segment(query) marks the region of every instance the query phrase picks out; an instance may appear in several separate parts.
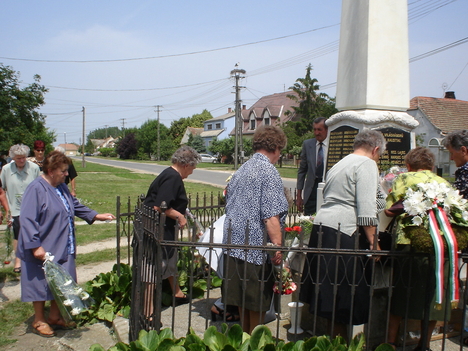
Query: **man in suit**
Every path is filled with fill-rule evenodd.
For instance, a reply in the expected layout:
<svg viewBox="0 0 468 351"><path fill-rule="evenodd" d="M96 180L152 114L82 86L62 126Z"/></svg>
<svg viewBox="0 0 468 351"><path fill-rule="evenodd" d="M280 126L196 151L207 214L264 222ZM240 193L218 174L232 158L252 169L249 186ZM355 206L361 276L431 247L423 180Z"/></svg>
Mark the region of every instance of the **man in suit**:
<svg viewBox="0 0 468 351"><path fill-rule="evenodd" d="M323 181L325 172L326 158L328 147L328 128L325 124L326 117L317 117L313 123L313 127L315 138L305 140L302 146L300 166L298 171L297 182L297 193L296 202L299 212L303 211L305 215L311 215L316 212L317 198L317 192L318 184Z"/></svg>

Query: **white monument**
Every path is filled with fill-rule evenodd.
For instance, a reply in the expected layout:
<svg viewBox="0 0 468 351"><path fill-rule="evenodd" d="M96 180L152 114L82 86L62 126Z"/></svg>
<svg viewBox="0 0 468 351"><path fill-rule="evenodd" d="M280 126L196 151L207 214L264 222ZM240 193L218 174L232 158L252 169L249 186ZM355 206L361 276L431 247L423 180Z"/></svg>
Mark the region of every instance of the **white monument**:
<svg viewBox="0 0 468 351"><path fill-rule="evenodd" d="M331 130L343 125L353 126L360 130L364 128L393 127L402 129L409 132L419 124L416 120L405 112L409 106L410 99L409 90L408 22L406 0L343 0L340 39L336 103L337 109L341 111L330 118L326 123ZM413 135L411 144L414 148L415 140Z"/></svg>

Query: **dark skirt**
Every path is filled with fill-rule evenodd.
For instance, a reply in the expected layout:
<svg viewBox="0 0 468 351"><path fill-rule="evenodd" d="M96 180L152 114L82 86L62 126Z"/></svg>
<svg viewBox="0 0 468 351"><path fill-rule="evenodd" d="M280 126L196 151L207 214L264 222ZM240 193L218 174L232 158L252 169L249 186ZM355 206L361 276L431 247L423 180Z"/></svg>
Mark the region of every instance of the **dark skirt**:
<svg viewBox="0 0 468 351"><path fill-rule="evenodd" d="M342 255L322 253L308 253L304 267L300 296L300 300L309 304L311 313L330 320L334 317L334 323L359 325L368 322L370 299L370 289L372 274L372 263L366 255ZM357 233L351 236L339 232L335 229L322 226L321 248L337 248L337 238L340 242L339 248L353 250L357 246L361 249L369 249L368 244L364 237L356 238ZM309 247L317 248L319 240L318 234L320 226L315 225L310 238Z"/></svg>
<svg viewBox="0 0 468 351"><path fill-rule="evenodd" d="M410 319L423 320L426 310L429 314L429 320L444 320L447 300L447 291L445 288L442 304L437 306L435 302L435 266L434 259L431 260L427 257L411 255L398 257L395 260L393 279L394 288L392 296L391 307L391 313L399 316L406 317ZM447 259L444 264L444 287L447 287L447 279L449 272L449 265ZM398 245L397 250L402 252L411 253L410 245ZM450 304L447 313L447 320L450 319L451 311Z"/></svg>
<svg viewBox="0 0 468 351"><path fill-rule="evenodd" d="M42 263L22 261L21 284L21 300L24 302L44 301L55 300L45 278L44 270L42 268ZM66 262L58 262L72 277L77 282L75 259L71 254Z"/></svg>
<svg viewBox="0 0 468 351"><path fill-rule="evenodd" d="M240 259L225 255L224 262L225 272L222 289L222 302L227 305L239 306L251 311L265 312L269 310L273 294L274 276L272 266L270 262L261 265L257 265L244 261Z"/></svg>

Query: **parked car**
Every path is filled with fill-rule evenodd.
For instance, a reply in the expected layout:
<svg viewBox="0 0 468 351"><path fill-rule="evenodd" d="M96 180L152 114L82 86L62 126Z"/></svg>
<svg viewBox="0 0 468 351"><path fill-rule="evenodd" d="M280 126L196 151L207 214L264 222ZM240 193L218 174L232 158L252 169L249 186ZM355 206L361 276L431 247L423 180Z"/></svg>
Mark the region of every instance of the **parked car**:
<svg viewBox="0 0 468 351"><path fill-rule="evenodd" d="M86 152L85 154L84 152L84 156L92 156L91 153Z"/></svg>
<svg viewBox="0 0 468 351"><path fill-rule="evenodd" d="M218 161L219 160L215 157L211 155L207 154L200 154L201 158L201 162L217 163Z"/></svg>

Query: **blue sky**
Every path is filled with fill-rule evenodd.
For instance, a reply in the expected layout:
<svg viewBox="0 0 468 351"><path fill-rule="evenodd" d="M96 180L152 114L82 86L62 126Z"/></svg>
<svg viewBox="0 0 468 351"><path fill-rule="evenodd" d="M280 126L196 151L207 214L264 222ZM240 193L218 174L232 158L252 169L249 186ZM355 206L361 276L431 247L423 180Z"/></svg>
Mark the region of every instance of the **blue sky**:
<svg viewBox="0 0 468 351"><path fill-rule="evenodd" d="M317 78L325 93L335 97L341 0L280 1L274 0L243 1L139 1L103 0L61 1L2 0L0 62L20 72L24 84L32 83L34 74L39 74L49 91L46 95L46 105L40 110L47 116L47 126L57 133L57 143L80 142L82 126L82 106L86 108L86 133L105 126L134 127L156 117L155 105L161 105L160 119L165 125L170 126L171 121L208 110L216 117L234 107L234 82L229 76L236 63L247 72L241 83L246 88L241 91L242 102L249 107L262 96L283 91L304 75L306 66L311 63L314 69L312 76ZM409 51L412 58L468 37L468 0L409 0ZM468 42L410 63L411 96L443 97L444 88L455 91L457 99L468 100Z"/></svg>

